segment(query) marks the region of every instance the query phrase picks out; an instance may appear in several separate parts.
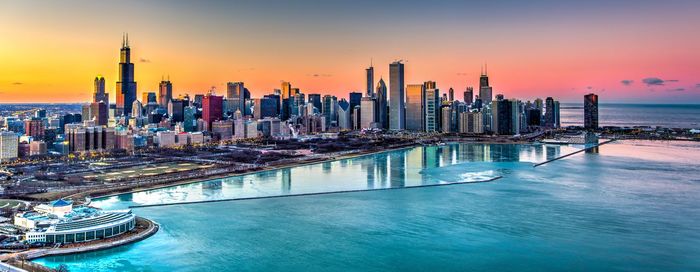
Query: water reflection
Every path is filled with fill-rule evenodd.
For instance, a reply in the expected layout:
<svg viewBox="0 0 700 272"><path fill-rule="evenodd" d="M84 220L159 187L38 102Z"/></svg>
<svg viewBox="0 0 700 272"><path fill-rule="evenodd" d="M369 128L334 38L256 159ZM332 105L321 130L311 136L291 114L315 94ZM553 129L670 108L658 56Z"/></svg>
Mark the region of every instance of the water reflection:
<svg viewBox="0 0 700 272"><path fill-rule="evenodd" d="M95 204L107 208L122 208L129 205L151 204L235 198L336 191L424 185L458 181L471 180L475 177L488 177L492 167L501 167L499 163L527 162L533 163L556 157L577 149L565 146L547 145L477 144L450 144L443 146L424 146L311 165L280 169L180 186L165 188L95 200ZM497 173L503 173L499 169L495 169ZM458 168L449 168L455 164ZM441 171L445 173L436 174Z"/></svg>

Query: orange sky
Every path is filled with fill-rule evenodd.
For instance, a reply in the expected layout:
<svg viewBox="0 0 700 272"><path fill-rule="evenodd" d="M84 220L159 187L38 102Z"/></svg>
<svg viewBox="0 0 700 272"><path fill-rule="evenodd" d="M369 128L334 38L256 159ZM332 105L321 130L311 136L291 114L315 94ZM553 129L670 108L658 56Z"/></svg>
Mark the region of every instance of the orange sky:
<svg viewBox="0 0 700 272"><path fill-rule="evenodd" d="M555 16L530 6L492 11L493 18L452 12L451 3L436 7L432 14L426 14L431 20L411 20L413 13L421 13L420 3L408 5L396 19L379 11L354 17L354 6L319 5L320 15L309 8L255 6L257 5L204 7L180 2L148 3L128 2L128 6L78 1L66 3L26 1L0 3L0 103L17 102L81 102L90 100L93 80L97 74L105 76L112 101L118 73L118 55L122 32L129 31L139 93L146 91L155 91L162 75L170 75L176 93L204 93L213 85L223 94L226 81L243 81L256 97L270 92L284 79L307 93L329 93L347 98L347 92L364 89L364 70L372 58L375 68L375 80L388 75L388 64L395 59L405 59L407 84L434 80L443 92L453 86L460 97L465 87L476 85L481 64L487 62L494 92L526 100L536 97L553 96L564 101L580 101L583 94L593 91L599 93L604 102L645 102L700 103L700 52L700 38L697 34L697 4L681 2L661 6L645 3L632 7L607 7L604 12L585 6L572 14L568 6L557 7L563 15ZM661 83L645 84L644 78L659 78ZM630 85L621 84L621 80L632 80ZM127 12L129 19L120 19Z"/></svg>

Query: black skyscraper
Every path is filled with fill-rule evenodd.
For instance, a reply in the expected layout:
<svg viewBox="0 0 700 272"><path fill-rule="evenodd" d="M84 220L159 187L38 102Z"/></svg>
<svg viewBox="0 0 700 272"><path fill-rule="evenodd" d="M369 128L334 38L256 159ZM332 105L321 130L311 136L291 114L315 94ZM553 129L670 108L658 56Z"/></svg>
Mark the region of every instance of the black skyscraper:
<svg viewBox="0 0 700 272"><path fill-rule="evenodd" d="M584 127L587 129L597 129L599 125L598 120L598 96L592 93L584 96Z"/></svg>
<svg viewBox="0 0 700 272"><path fill-rule="evenodd" d="M128 41L128 35L127 33L123 40L122 47L120 52L119 75L119 80L116 84L117 108L117 114L130 115L132 111L132 105L137 96L137 84L134 80L134 65L130 60L130 49Z"/></svg>

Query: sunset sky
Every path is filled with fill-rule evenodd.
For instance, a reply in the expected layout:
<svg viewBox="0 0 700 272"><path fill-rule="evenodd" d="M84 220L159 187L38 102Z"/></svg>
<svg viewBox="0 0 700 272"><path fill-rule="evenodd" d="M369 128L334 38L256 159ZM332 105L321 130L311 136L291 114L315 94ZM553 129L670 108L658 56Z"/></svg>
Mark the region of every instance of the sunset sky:
<svg viewBox="0 0 700 272"><path fill-rule="evenodd" d="M389 63L401 59L406 63L406 84L434 80L443 92L453 86L460 101L465 87L477 85L481 65L487 62L494 92L524 100L549 96L568 102L580 102L584 93L597 92L602 102L700 103L700 1L325 1L12 1L0 0L0 103L31 102L82 102L90 100L94 76L104 75L112 100L118 73L119 50L123 31L129 34L139 93L156 90L161 77L169 75L176 94L204 93L213 86L223 95L226 81L243 81L255 97L272 92L285 79L306 93L328 93L343 97L350 91L363 90L365 85L364 70L372 61L375 67L375 79L387 78Z"/></svg>

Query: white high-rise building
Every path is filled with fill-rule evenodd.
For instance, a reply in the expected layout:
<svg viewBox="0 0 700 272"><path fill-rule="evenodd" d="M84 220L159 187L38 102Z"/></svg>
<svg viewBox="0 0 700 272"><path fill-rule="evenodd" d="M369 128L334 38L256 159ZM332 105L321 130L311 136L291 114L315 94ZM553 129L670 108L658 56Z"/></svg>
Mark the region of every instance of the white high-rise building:
<svg viewBox="0 0 700 272"><path fill-rule="evenodd" d="M375 128L377 125L375 119L375 100L370 97L362 97L360 105L360 116L361 114L360 123L360 129Z"/></svg>
<svg viewBox="0 0 700 272"><path fill-rule="evenodd" d="M8 131L2 131L0 134L0 162L3 162L14 159L18 157L18 137L16 133Z"/></svg>

